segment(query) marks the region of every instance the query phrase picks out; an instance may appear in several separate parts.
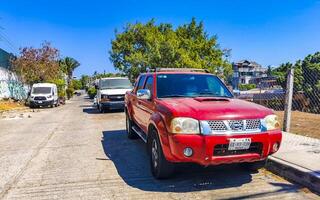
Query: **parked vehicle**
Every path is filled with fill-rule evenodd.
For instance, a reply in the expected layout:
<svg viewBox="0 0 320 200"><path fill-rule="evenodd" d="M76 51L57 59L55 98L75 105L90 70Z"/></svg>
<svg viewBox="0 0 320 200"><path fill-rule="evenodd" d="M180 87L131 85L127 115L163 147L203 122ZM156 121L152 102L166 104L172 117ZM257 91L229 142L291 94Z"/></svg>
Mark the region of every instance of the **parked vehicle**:
<svg viewBox="0 0 320 200"><path fill-rule="evenodd" d="M132 85L128 78L119 77L115 77L113 78L103 78L99 80L97 88L97 96L96 100L97 104L97 107L101 113L107 110L116 109L123 109L124 107L124 97L126 92L132 90Z"/></svg>
<svg viewBox="0 0 320 200"><path fill-rule="evenodd" d="M51 107L60 105L58 98L57 86L55 84L49 83L36 83L38 84L33 84L30 94L29 100L29 104L31 108L43 106L51 106Z"/></svg>
<svg viewBox="0 0 320 200"><path fill-rule="evenodd" d="M257 104L233 98L232 94L218 77L211 74L192 69L161 69L154 72L140 75L133 90L126 93L125 99L126 126L128 138L132 139L138 136L147 144L147 150L150 155L150 162L153 175L157 178L167 178L174 172L175 163L197 163L204 166L234 163L238 163L251 169L256 169L263 167L268 156L278 151L282 137L279 123L277 117L272 110Z"/></svg>

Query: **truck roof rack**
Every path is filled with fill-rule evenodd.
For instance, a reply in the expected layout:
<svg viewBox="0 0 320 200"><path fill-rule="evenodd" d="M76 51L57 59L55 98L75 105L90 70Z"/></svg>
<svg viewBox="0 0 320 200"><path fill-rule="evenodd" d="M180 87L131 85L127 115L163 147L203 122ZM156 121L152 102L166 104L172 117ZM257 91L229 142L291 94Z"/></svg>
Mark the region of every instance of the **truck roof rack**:
<svg viewBox="0 0 320 200"><path fill-rule="evenodd" d="M150 69L149 72L171 72L175 71L184 72L203 72L208 73L210 72L206 69L190 68L157 68L155 69Z"/></svg>

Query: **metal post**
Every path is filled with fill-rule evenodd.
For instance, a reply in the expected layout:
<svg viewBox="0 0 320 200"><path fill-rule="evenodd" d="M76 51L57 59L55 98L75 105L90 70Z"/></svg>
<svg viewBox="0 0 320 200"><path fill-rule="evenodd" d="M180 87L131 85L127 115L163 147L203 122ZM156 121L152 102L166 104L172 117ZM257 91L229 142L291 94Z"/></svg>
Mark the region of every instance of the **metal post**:
<svg viewBox="0 0 320 200"><path fill-rule="evenodd" d="M283 130L283 131L288 132L290 131L291 115L292 102L293 92L293 87L294 73L294 69L292 68L288 71L286 87L285 103L284 120L283 125L284 123Z"/></svg>

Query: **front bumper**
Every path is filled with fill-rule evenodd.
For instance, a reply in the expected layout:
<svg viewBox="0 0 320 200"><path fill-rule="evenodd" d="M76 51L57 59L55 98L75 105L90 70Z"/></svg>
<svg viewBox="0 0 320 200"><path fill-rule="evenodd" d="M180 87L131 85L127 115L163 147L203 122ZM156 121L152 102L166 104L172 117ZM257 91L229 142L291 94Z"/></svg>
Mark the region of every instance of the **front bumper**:
<svg viewBox="0 0 320 200"><path fill-rule="evenodd" d="M100 103L103 109L124 109L124 101L111 101L107 102L102 102Z"/></svg>
<svg viewBox="0 0 320 200"><path fill-rule="evenodd" d="M172 162L191 162L206 166L211 165L246 162L252 162L266 159L270 155L274 153L272 149L273 144L276 143L281 144L282 134L280 130L275 131L270 131L256 134L234 135L215 135L211 136L197 135L180 135L168 134L169 147L170 151L166 158ZM249 150L231 151L227 150L230 138L251 138L251 145L254 145ZM183 152L186 147L192 148L193 152L193 155L189 157L186 157ZM224 146L225 150L221 150Z"/></svg>
<svg viewBox="0 0 320 200"><path fill-rule="evenodd" d="M54 103L54 101L52 100L33 100L29 102L31 103L29 104L36 106L47 106L55 104Z"/></svg>

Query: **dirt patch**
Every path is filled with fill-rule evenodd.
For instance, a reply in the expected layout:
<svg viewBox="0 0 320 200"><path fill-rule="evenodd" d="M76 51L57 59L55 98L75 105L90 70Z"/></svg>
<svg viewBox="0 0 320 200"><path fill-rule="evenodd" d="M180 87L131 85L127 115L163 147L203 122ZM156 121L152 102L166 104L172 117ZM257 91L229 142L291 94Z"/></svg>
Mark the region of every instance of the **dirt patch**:
<svg viewBox="0 0 320 200"><path fill-rule="evenodd" d="M9 100L1 100L0 103L0 112L8 111L13 110L21 109L26 108L24 104L25 103L20 102L16 102Z"/></svg>
<svg viewBox="0 0 320 200"><path fill-rule="evenodd" d="M291 128L290 132L293 133L300 135L316 138L320 139L320 114L315 114L297 111L293 111L292 113L291 120ZM281 122L283 122L284 111L276 111L275 112L278 116L279 117Z"/></svg>

